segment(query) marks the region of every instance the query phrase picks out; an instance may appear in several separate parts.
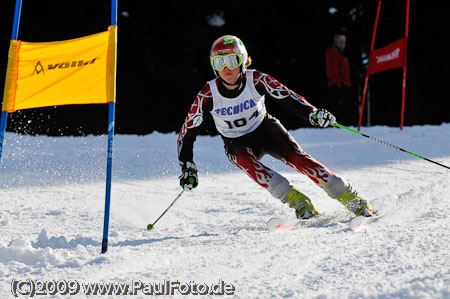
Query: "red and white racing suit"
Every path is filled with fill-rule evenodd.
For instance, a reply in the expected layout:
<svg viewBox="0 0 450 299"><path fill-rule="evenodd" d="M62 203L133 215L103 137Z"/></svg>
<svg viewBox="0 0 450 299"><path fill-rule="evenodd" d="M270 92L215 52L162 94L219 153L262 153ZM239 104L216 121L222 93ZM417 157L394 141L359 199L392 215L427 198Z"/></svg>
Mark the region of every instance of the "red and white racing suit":
<svg viewBox="0 0 450 299"><path fill-rule="evenodd" d="M296 116L307 120L310 112L316 109L305 98L295 93L273 78L256 70L247 70L243 76L241 87L236 91L230 91L225 88L218 78L208 82L198 94L194 101L182 127L177 140L179 161L181 166L188 162L193 162L193 145L200 131L207 113L211 114L217 129L221 135L225 146L225 151L231 163L240 168L257 183L268 190L274 197L283 200L293 187L286 178L259 162L265 154L269 154L309 177L315 183L326 191L330 197L337 198L344 193L349 185L340 177L305 152L278 120L266 112L265 100L269 99L286 107Z"/></svg>

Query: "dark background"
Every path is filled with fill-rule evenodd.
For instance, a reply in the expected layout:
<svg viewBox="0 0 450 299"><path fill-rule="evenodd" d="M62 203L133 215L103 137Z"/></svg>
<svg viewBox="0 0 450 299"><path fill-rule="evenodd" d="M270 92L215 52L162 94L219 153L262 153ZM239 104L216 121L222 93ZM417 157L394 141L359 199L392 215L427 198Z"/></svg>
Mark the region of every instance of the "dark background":
<svg viewBox="0 0 450 299"><path fill-rule="evenodd" d="M206 82L214 77L209 61L209 49L214 39L226 34L236 35L243 40L253 61L252 67L271 75L318 107L326 106L327 90L324 53L335 31L345 31L347 35L347 53L351 66L355 95L361 96L365 70L363 59L368 57L378 0L354 1L347 0L331 1L182 1L119 0L118 74L117 79L116 134L146 134L154 131L175 132L179 130L194 98ZM450 114L442 107L450 98L450 76L449 72L450 34L447 9L421 1L411 1L406 99L405 125L438 124L450 121ZM105 31L110 23L110 2L106 0L23 0L19 39L31 42L39 42L69 39ZM9 114L7 130L23 134L72 135L103 134L107 129L107 105L72 105L24 110ZM371 96L371 125L400 126L402 68L371 75L369 87ZM375 48L379 48L405 36L406 0L386 0L382 3ZM5 0L1 2L0 35L0 85L4 86L8 50L12 27L15 1ZM309 126L305 121L297 119L285 109L267 101L268 111L281 119L288 129ZM208 19L214 14L222 16L226 23L220 27L208 25ZM213 126L209 123L203 133L216 134ZM332 15L329 11L334 6L338 11ZM356 125L356 120L348 125Z"/></svg>

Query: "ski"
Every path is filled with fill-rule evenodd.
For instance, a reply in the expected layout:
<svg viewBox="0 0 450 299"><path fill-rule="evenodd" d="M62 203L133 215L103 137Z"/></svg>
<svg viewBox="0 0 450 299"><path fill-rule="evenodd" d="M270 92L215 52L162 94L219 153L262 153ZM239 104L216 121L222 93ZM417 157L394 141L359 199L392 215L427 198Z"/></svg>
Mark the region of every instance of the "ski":
<svg viewBox="0 0 450 299"><path fill-rule="evenodd" d="M354 231L360 231L366 228L367 225L374 222L378 221L382 216L383 218L383 214L378 214L380 215L375 215L370 217L360 216L355 217L351 220L350 225L351 230Z"/></svg>
<svg viewBox="0 0 450 299"><path fill-rule="evenodd" d="M314 217L314 219L287 219L278 217L272 218L267 221L267 229L272 232L277 231L288 231L297 229L301 227L306 227L317 226L331 221L326 219L322 216L319 217ZM352 231L360 231L367 228L367 224L368 225L377 221L385 214L379 214L370 217L360 216L355 217L351 219L350 223L350 227Z"/></svg>

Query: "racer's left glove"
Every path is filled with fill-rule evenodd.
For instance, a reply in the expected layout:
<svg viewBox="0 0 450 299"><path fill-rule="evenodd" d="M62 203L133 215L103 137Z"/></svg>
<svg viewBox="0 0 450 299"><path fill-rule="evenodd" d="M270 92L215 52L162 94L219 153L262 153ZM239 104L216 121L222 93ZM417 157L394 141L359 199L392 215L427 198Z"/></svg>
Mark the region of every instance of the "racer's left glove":
<svg viewBox="0 0 450 299"><path fill-rule="evenodd" d="M312 125L316 127L324 128L330 125L334 125L336 123L336 119L335 116L325 109L319 109L312 111L309 115L309 120Z"/></svg>

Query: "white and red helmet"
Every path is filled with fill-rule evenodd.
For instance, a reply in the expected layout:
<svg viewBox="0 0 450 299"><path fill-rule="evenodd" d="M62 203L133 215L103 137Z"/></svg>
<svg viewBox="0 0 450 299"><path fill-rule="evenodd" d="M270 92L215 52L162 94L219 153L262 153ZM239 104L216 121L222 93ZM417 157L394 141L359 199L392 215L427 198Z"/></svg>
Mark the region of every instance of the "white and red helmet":
<svg viewBox="0 0 450 299"><path fill-rule="evenodd" d="M247 67L248 61L248 53L242 41L238 37L231 35L226 35L217 39L213 44L210 51L210 59L212 68L217 76L217 71L222 71L226 66L230 69L234 69L241 66L241 72L245 72Z"/></svg>

